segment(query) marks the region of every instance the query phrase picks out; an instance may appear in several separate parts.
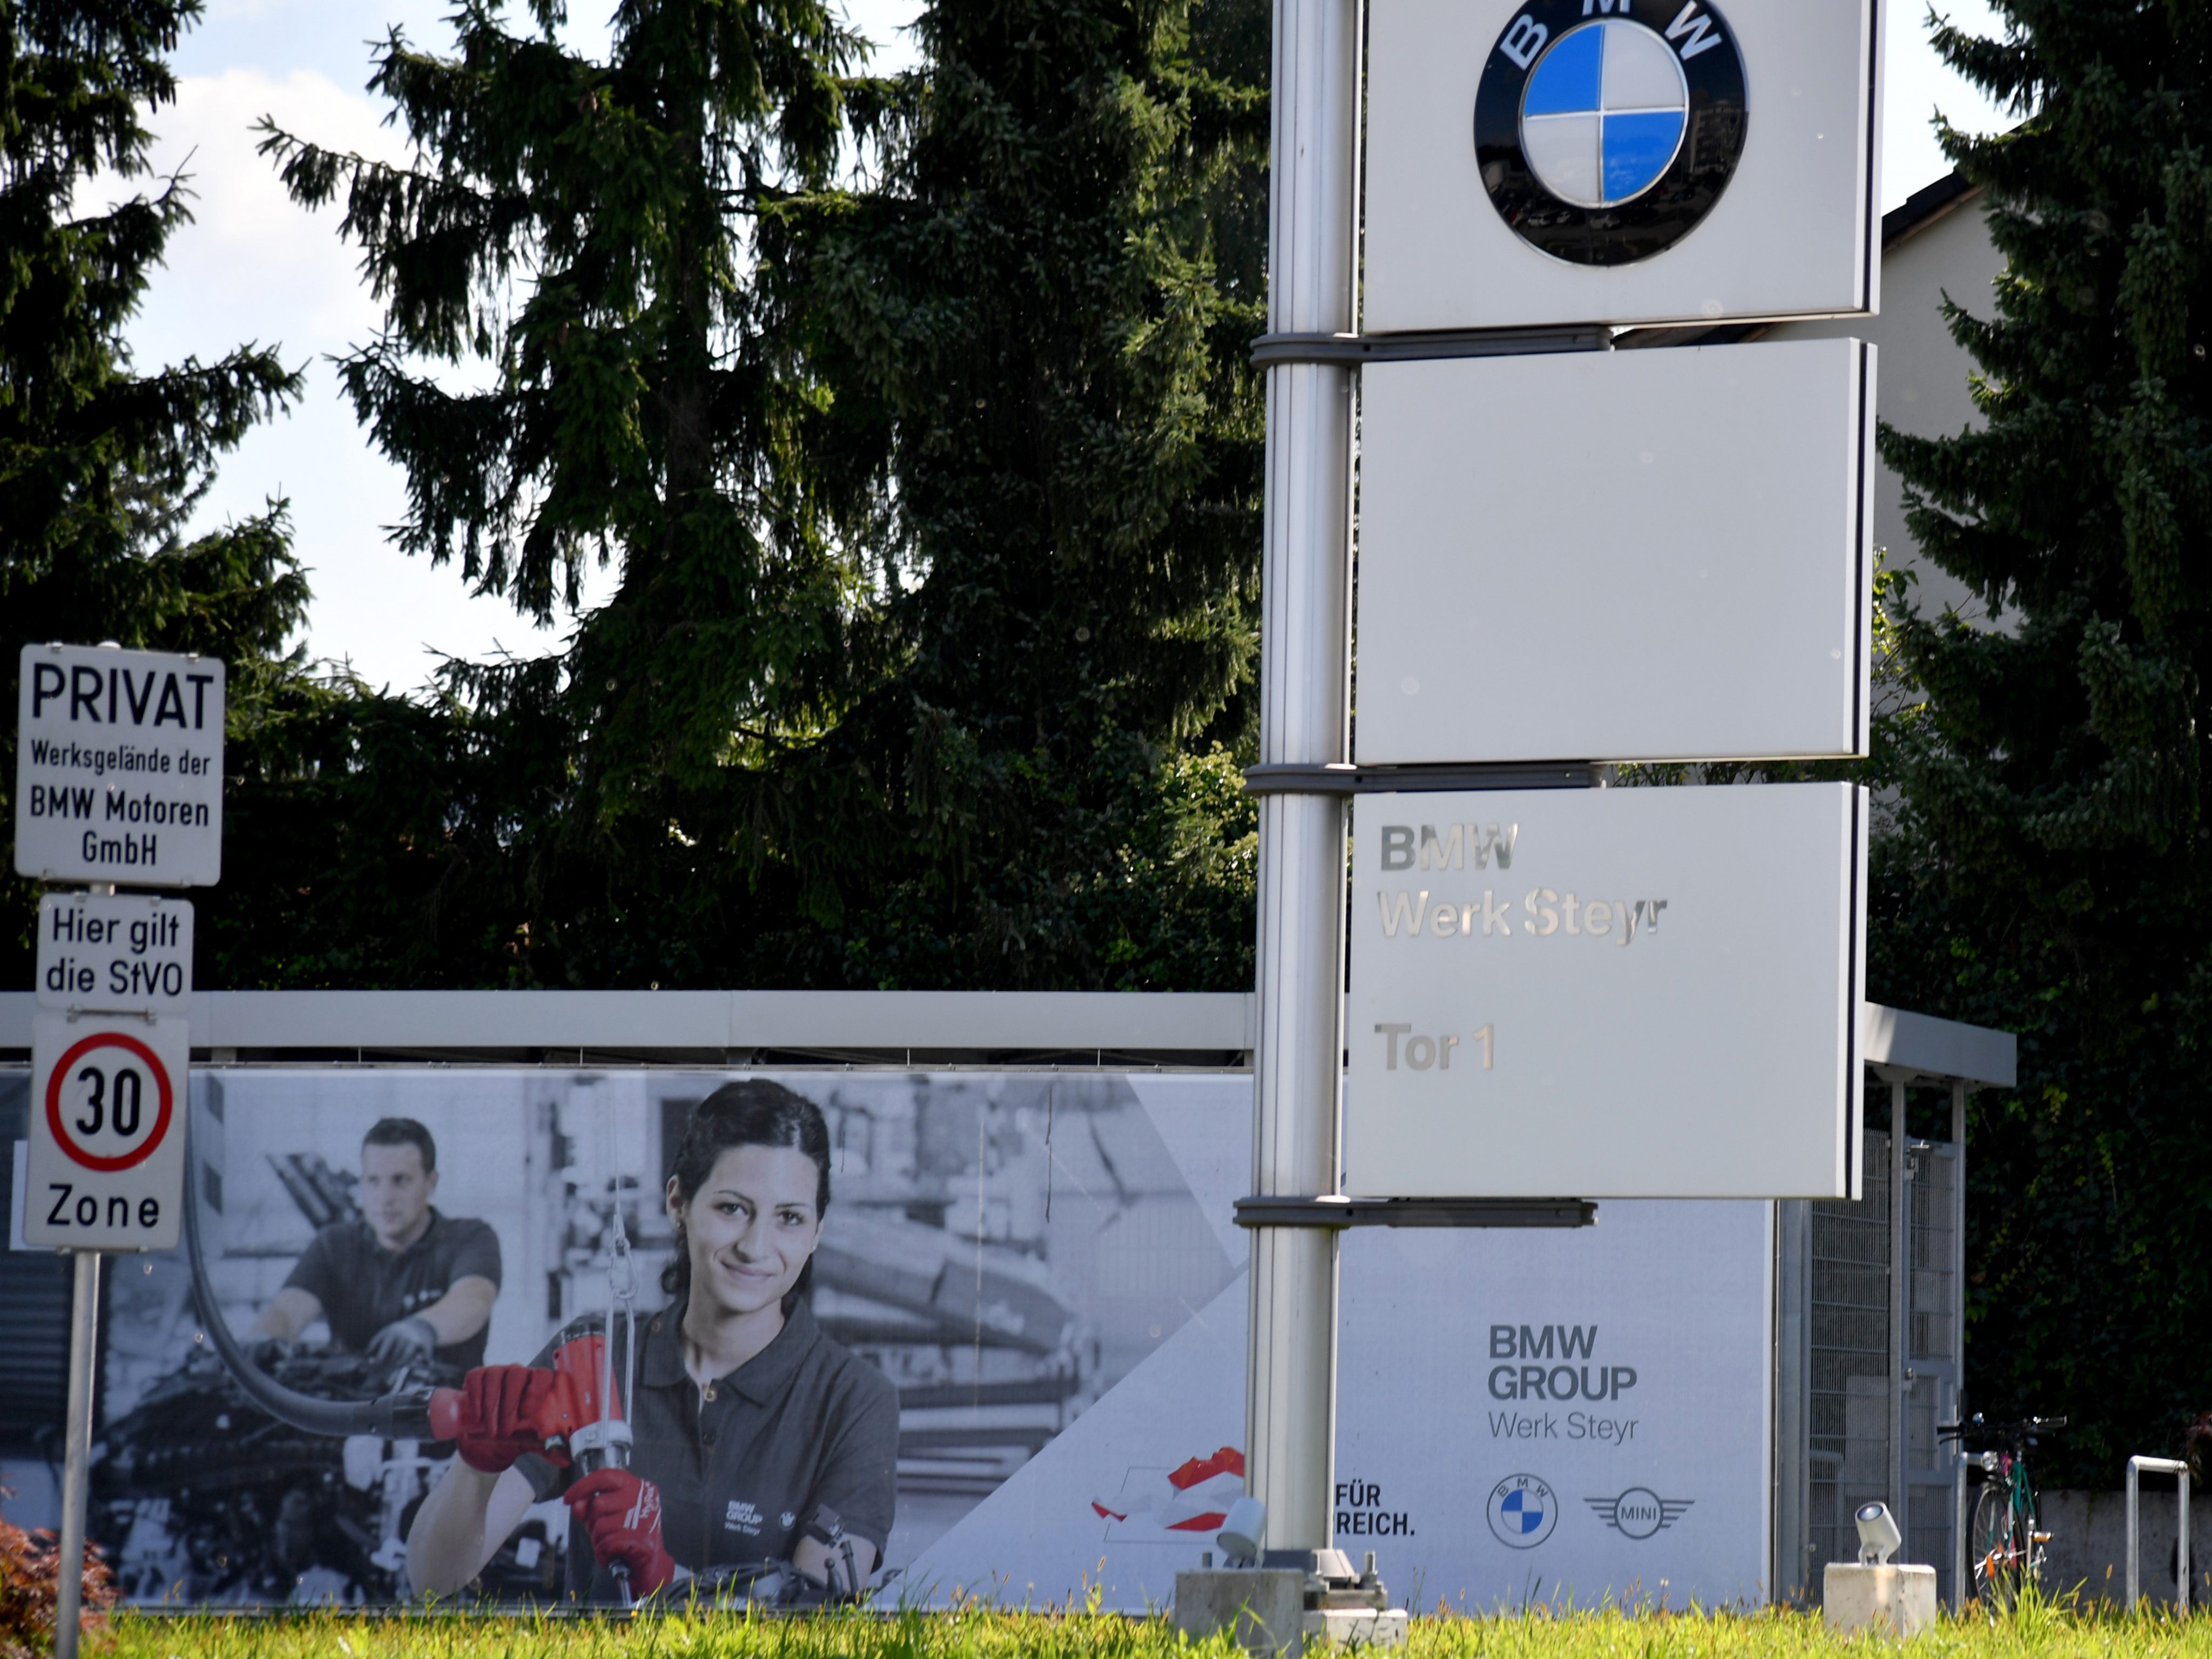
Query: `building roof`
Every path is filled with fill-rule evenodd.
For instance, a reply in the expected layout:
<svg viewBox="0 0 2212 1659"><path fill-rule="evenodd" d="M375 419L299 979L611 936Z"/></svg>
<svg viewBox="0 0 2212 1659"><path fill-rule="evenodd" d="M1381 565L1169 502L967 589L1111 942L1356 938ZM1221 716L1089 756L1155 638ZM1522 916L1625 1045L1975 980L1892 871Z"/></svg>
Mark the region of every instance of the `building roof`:
<svg viewBox="0 0 2212 1659"><path fill-rule="evenodd" d="M1972 184L1955 168L1950 173L1911 195L1905 202L1882 216L1882 245L1885 254L1899 244L1927 229L1981 194L1981 187Z"/></svg>

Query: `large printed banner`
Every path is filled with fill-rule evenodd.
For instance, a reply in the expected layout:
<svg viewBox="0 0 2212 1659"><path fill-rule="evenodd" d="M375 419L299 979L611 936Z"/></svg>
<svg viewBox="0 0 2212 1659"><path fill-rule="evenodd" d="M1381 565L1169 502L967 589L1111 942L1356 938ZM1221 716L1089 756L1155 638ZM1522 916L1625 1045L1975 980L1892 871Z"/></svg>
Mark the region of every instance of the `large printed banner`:
<svg viewBox="0 0 2212 1659"><path fill-rule="evenodd" d="M833 1193L815 1259L811 1315L822 1340L885 1376L896 1390L896 1462L879 1498L890 1521L873 1579L886 1597L939 1605L960 1594L1035 1605L1088 1595L1127 1609L1164 1604L1242 1487L1246 1242L1231 1218L1249 1177L1250 1079L1225 1074L837 1072L771 1074L823 1115ZM1613 1601L1758 1602L1769 1574L1771 1206L1759 1202L1605 1203L1597 1227L1574 1232L1358 1231L1344 1236L1336 1537L1345 1549L1373 1549L1392 1591L1420 1609ZM641 1316L661 1308L660 1273L678 1248L661 1188L695 1103L740 1073L240 1069L195 1073L191 1153L211 1297L257 1364L295 1393L365 1400L406 1381L460 1382L468 1366L529 1362L562 1330L607 1309L615 1215L635 1249ZM305 1433L252 1405L206 1337L185 1251L112 1263L100 1400L94 1528L133 1600L192 1605L391 1601L413 1594L407 1541L426 1494L456 1468L447 1443ZM776 1446L701 1468L750 1469L697 1505L726 1561L805 1526L841 1407L785 1401ZM499 1601L556 1601L568 1594L569 1514L557 1497L531 1506L476 1584ZM413 1141L363 1140L384 1120L419 1123L434 1143L434 1226L402 1261L377 1256L379 1231L404 1222ZM410 1330L463 1279L489 1311L471 1332Z"/></svg>

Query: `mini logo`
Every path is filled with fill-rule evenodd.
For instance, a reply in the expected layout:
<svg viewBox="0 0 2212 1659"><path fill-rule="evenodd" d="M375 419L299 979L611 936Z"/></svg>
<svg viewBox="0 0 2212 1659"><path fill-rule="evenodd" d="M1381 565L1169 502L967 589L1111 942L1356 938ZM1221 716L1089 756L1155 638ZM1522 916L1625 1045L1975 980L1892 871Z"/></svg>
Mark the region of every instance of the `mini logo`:
<svg viewBox="0 0 2212 1659"><path fill-rule="evenodd" d="M796 1519L795 1512L787 1510L781 1513L780 1523L787 1531L794 1525Z"/></svg>
<svg viewBox="0 0 2212 1659"><path fill-rule="evenodd" d="M1526 1549L1543 1543L1556 1526L1558 1506L1551 1487L1536 1476L1523 1474L1508 1476L1497 1484L1489 1495L1486 1510L1489 1524L1495 1535L1510 1547Z"/></svg>
<svg viewBox="0 0 2212 1659"><path fill-rule="evenodd" d="M1662 1498L1648 1487L1631 1487L1614 1498L1591 1498L1584 1499L1607 1525L1637 1540L1648 1538L1679 1520L1695 1500Z"/></svg>
<svg viewBox="0 0 2212 1659"><path fill-rule="evenodd" d="M1747 125L1744 67L1730 27L1705 0L1528 0L1502 32L1483 69L1476 99L1474 139L1486 190L1505 223L1534 247L1567 262L1606 267L1646 258L1676 244L1702 221L1725 190L1744 149Z"/></svg>

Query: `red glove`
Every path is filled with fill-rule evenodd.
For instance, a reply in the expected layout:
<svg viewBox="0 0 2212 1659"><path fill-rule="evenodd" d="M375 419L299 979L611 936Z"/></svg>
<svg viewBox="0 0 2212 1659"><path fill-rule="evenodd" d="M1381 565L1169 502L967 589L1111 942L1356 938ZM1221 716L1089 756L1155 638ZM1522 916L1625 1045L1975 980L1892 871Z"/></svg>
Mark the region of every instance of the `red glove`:
<svg viewBox="0 0 2212 1659"><path fill-rule="evenodd" d="M620 1563L629 1570L632 1594L641 1596L658 1592L673 1581L678 1565L663 1546L660 1498L657 1486L625 1469L608 1468L590 1474L570 1488L566 1499L574 1516L587 1531L595 1558L602 1566Z"/></svg>
<svg viewBox="0 0 2212 1659"><path fill-rule="evenodd" d="M558 1465L568 1462L564 1451L545 1449L545 1434L536 1420L555 1388L555 1373L524 1365L510 1364L472 1369L465 1377L457 1440L459 1456L473 1469L494 1474L504 1471L525 1453L539 1453Z"/></svg>

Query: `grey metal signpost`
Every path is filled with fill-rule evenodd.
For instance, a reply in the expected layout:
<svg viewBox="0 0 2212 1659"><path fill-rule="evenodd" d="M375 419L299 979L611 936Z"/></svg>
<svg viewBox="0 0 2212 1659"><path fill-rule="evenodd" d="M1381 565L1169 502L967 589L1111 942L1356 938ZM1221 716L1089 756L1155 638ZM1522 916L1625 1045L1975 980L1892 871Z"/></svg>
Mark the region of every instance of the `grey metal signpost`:
<svg viewBox="0 0 2212 1659"><path fill-rule="evenodd" d="M1267 368L1261 740L1262 765L1301 769L1348 763L1352 368L1345 362L1283 360ZM1261 798L1254 1194L1302 1197L1334 1193L1340 1079L1345 810L1337 793L1279 792ZM1345 337L1353 327L1354 189L1359 69L1358 0L1277 0L1273 40L1269 325L1274 337ZM1277 1547L1325 1547L1331 1540L1337 1267L1334 1230L1265 1225L1253 1229L1246 1446L1249 1490L1267 1504L1268 1543Z"/></svg>
<svg viewBox="0 0 2212 1659"><path fill-rule="evenodd" d="M76 1659L81 1626L82 1578L88 1498L87 1469L94 1410L94 1356L96 1351L98 1293L101 1254L96 1250L73 1251L73 1281L62 1514L57 1565L57 1597L53 1659Z"/></svg>
<svg viewBox="0 0 2212 1659"><path fill-rule="evenodd" d="M35 1023L24 1239L74 1256L70 1347L57 1577L54 1659L76 1659L80 1640L102 1252L171 1249L178 1241L183 1191L193 911L187 901L116 892L118 882L156 888L213 884L220 872L226 669L210 658L54 644L24 646L20 657L15 863L22 876L86 884L82 891L46 894L40 903L35 985L40 1012Z"/></svg>

